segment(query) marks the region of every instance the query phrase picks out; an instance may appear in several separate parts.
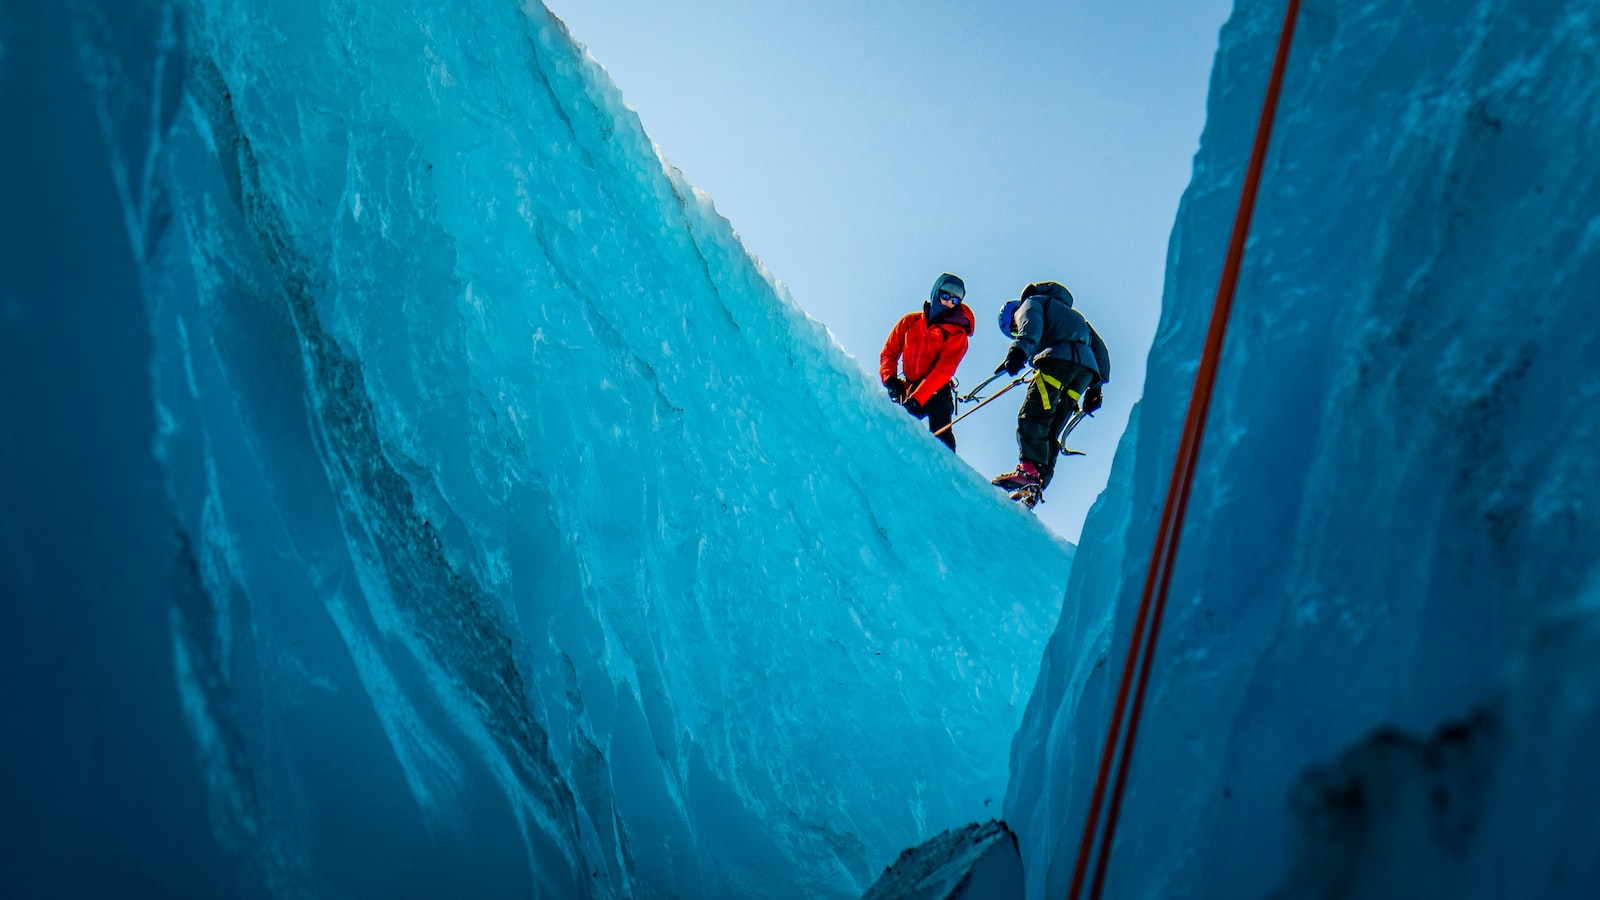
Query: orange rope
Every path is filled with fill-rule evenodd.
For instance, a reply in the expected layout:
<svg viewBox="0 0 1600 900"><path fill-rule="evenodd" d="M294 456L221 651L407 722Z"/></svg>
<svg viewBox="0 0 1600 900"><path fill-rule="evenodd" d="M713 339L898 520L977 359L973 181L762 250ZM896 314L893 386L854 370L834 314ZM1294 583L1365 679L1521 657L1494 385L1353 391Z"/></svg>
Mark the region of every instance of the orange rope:
<svg viewBox="0 0 1600 900"><path fill-rule="evenodd" d="M1299 0L1289 2L1205 343L1168 492L1102 756L1069 893L1069 900L1079 900L1089 862L1097 843L1099 816L1114 758L1116 769L1090 896L1097 900L1102 892L1110 849L1113 841L1177 551L1227 327L1299 7ZM1118 742L1130 691L1133 699L1128 715L1126 741Z"/></svg>

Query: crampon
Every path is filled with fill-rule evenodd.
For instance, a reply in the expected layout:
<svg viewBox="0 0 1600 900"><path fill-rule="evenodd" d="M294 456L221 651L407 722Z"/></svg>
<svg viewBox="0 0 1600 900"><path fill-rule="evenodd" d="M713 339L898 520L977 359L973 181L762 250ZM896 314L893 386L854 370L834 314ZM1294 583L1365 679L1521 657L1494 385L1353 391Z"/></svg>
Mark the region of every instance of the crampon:
<svg viewBox="0 0 1600 900"><path fill-rule="evenodd" d="M1010 492L1008 496L1011 500L1016 501L1028 508L1032 509L1038 504L1043 502L1041 488L1037 485L1029 485Z"/></svg>

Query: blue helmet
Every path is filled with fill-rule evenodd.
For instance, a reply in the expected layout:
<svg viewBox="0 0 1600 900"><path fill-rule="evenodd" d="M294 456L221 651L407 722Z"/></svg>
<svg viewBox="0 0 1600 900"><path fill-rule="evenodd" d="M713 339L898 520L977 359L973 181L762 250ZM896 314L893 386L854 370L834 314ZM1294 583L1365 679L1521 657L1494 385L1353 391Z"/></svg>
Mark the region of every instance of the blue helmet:
<svg viewBox="0 0 1600 900"><path fill-rule="evenodd" d="M999 316L998 322L1001 333L1008 339L1013 339L1017 336L1014 321L1014 317L1023 300L1009 300L1002 306Z"/></svg>

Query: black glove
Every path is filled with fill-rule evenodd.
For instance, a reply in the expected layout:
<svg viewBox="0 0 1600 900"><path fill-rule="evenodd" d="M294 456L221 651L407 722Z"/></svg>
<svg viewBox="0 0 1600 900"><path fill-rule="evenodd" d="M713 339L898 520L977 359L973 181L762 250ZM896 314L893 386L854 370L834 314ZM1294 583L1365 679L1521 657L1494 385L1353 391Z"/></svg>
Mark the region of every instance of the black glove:
<svg viewBox="0 0 1600 900"><path fill-rule="evenodd" d="M883 383L892 402L901 403L905 396L907 385L903 378L894 376Z"/></svg>
<svg viewBox="0 0 1600 900"><path fill-rule="evenodd" d="M1026 354L1018 347L1013 345L1009 350L1003 363L995 369L995 375L1003 371L1010 375L1015 375L1021 371L1027 360Z"/></svg>
<svg viewBox="0 0 1600 900"><path fill-rule="evenodd" d="M1082 400L1082 410L1087 415L1091 415L1103 406L1102 388L1100 384L1094 384L1084 394Z"/></svg>
<svg viewBox="0 0 1600 900"><path fill-rule="evenodd" d="M907 396L902 403L905 409L915 417L919 419L924 418L929 414L922 404L911 396Z"/></svg>

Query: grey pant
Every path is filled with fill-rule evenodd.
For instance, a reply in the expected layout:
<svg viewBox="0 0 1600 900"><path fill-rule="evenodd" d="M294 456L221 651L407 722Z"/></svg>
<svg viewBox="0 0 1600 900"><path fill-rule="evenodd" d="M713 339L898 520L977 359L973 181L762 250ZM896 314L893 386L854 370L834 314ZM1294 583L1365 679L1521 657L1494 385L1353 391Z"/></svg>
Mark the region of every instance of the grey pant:
<svg viewBox="0 0 1600 900"><path fill-rule="evenodd" d="M1055 439L1067 421L1079 406L1073 395L1080 396L1096 379L1094 371L1070 360L1045 357L1037 361L1035 377L1029 386L1018 416L1017 439L1020 457L1033 462L1040 472L1042 484L1047 487L1053 475L1056 460L1061 448Z"/></svg>

